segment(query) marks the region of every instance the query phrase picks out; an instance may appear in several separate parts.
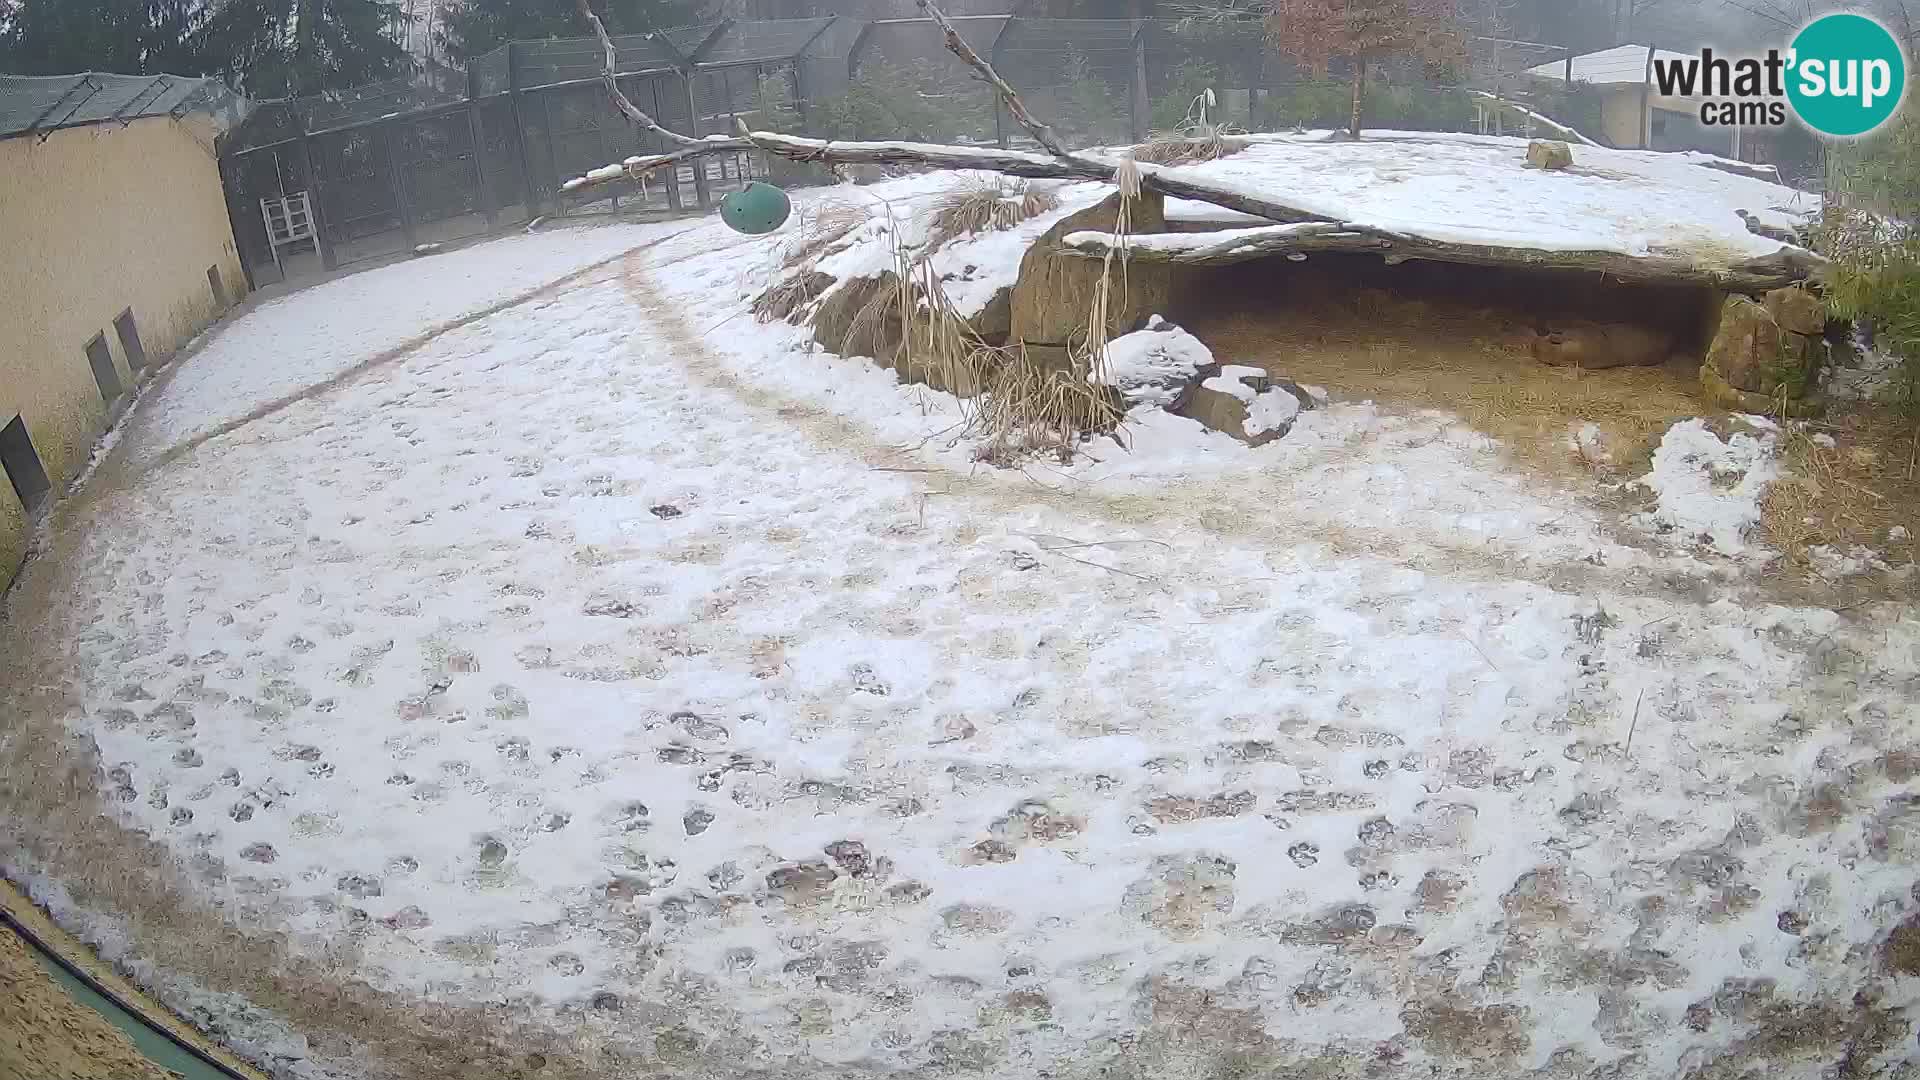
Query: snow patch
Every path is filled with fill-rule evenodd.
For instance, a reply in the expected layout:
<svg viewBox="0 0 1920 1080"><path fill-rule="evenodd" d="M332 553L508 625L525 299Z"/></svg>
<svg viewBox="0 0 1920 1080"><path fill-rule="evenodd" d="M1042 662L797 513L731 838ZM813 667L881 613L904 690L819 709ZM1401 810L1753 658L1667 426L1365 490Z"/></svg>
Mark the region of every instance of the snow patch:
<svg viewBox="0 0 1920 1080"><path fill-rule="evenodd" d="M1659 503L1650 518L1656 527L1703 539L1722 555L1738 555L1748 550L1745 534L1759 521L1761 497L1779 472L1775 458L1776 438L1771 432L1756 436L1737 432L1724 441L1710 429L1705 420L1696 418L1673 424L1652 457L1652 471L1638 482L1655 491Z"/></svg>

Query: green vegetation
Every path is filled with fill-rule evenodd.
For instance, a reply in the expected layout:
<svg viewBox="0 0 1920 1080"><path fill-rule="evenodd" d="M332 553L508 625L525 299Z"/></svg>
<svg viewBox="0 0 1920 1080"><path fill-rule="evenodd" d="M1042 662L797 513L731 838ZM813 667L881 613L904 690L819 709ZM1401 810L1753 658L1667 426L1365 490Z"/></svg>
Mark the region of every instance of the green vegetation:
<svg viewBox="0 0 1920 1080"><path fill-rule="evenodd" d="M1370 125L1392 129L1450 131L1472 131L1473 101L1464 91L1449 87L1407 86L1377 81L1368 82L1362 107ZM1351 85L1343 80L1317 79L1275 89L1263 97L1259 119L1261 125L1270 127L1341 128L1347 126L1351 110Z"/></svg>
<svg viewBox="0 0 1920 1080"><path fill-rule="evenodd" d="M791 82L785 74L762 74L757 81L753 97L753 116L747 123L756 130L791 132L800 130L801 119L792 94Z"/></svg>
<svg viewBox="0 0 1920 1080"><path fill-rule="evenodd" d="M861 66L859 79L842 95L816 102L808 112L807 134L832 139L887 139L931 142L984 141L992 139L994 104L991 90L978 83L959 78L943 78L940 73L914 72L883 61Z"/></svg>
<svg viewBox="0 0 1920 1080"><path fill-rule="evenodd" d="M1111 144L1125 142L1128 134L1127 93L1126 87L1115 87L1096 73L1089 57L1079 49L1069 48L1064 66L1064 94L1060 104L1062 125L1081 142L1092 144Z"/></svg>
<svg viewBox="0 0 1920 1080"><path fill-rule="evenodd" d="M1821 246L1833 261L1828 277L1827 299L1834 314L1867 322L1873 327L1876 345L1898 357L1900 366L1889 404L1920 419L1920 237L1913 224L1920 220L1920 113L1909 110L1882 133L1855 143L1835 143L1828 155L1828 187L1831 194L1826 211Z"/></svg>

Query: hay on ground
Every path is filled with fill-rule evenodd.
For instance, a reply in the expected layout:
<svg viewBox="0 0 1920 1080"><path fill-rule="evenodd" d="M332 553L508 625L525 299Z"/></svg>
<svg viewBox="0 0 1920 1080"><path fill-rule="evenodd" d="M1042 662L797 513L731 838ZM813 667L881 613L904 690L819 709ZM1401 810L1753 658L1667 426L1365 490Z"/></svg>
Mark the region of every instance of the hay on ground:
<svg viewBox="0 0 1920 1080"><path fill-rule="evenodd" d="M1193 124L1176 131L1151 132L1147 141L1133 148L1133 157L1144 164L1176 165L1212 161L1230 156L1246 148L1251 142L1227 125Z"/></svg>

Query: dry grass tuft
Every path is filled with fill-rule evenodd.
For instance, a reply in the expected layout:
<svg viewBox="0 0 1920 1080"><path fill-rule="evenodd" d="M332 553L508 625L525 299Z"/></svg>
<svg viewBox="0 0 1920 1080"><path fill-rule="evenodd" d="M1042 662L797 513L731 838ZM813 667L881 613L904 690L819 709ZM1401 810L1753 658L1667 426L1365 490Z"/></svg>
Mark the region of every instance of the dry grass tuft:
<svg viewBox="0 0 1920 1080"><path fill-rule="evenodd" d="M1103 333L1070 351L998 347L987 344L966 319L956 312L926 254L935 244L911 251L896 242L893 271L851 316L844 337L850 349L870 344L878 360L894 369L904 383L924 384L959 397L963 419L961 436L980 442L979 460L998 465L1012 465L1033 454L1048 453L1066 462L1090 436L1113 431L1124 414L1116 394L1090 380L1087 358L1105 345Z"/></svg>
<svg viewBox="0 0 1920 1080"><path fill-rule="evenodd" d="M1218 160L1233 155L1251 145L1242 133L1226 125L1190 124L1176 132L1151 132L1147 141L1134 148L1133 155L1138 162L1162 165L1177 165Z"/></svg>
<svg viewBox="0 0 1920 1080"><path fill-rule="evenodd" d="M986 435L977 459L1005 468L1032 454L1050 454L1064 464L1071 461L1080 444L1093 435L1115 431L1124 413L1121 402L1110 389L1090 382L1084 364L1077 362L1066 368L1048 364L1023 347L995 350L998 362L989 373L980 405L973 418L976 430Z"/></svg>
<svg viewBox="0 0 1920 1080"><path fill-rule="evenodd" d="M798 270L780 279L753 299L749 307L758 322L768 322L777 319L786 319L797 322L814 301L834 280L830 275L810 270Z"/></svg>
<svg viewBox="0 0 1920 1080"><path fill-rule="evenodd" d="M792 235L775 247L780 267L790 269L812 263L872 217L871 207L840 198L826 198L796 210L797 225Z"/></svg>
<svg viewBox="0 0 1920 1080"><path fill-rule="evenodd" d="M1025 181L991 178L970 182L938 197L928 210L928 248L935 248L961 236L1008 229L1058 207L1058 195L1051 189L1036 187Z"/></svg>
<svg viewBox="0 0 1920 1080"><path fill-rule="evenodd" d="M1859 545L1882 551L1888 563L1900 566L1916 557L1915 539L1920 537L1920 434L1910 422L1884 410L1866 409L1832 415L1818 422L1788 420L1779 450L1784 474L1771 485L1763 503L1761 523L1771 544L1785 553L1793 566L1812 574L1813 563L1809 548L1825 545L1847 552ZM1906 541L1888 542L1889 532L1897 526L1907 530Z"/></svg>

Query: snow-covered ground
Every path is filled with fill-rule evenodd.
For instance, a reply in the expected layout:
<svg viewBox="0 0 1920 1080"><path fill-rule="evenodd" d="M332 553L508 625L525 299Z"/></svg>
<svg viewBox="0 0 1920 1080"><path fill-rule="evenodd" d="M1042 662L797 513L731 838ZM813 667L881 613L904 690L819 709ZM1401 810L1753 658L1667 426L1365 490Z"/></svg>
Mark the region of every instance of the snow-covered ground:
<svg viewBox="0 0 1920 1080"><path fill-rule="evenodd" d="M255 410L320 383L386 351L602 261L689 227L686 221L561 228L492 240L484 258L434 257L404 261L339 278L291 296L271 300L223 330L161 388L140 403L141 454L155 454L239 420Z"/></svg>
<svg viewBox="0 0 1920 1080"><path fill-rule="evenodd" d="M230 918L395 995L394 1008L483 1008L548 1027L603 1075L1279 1075L1820 1075L1844 1058L1863 1075L1909 1055L1919 985L1887 948L1920 857L1915 690L1920 623L1887 607L1843 614L1729 600L1745 567L1694 545L1624 544L1613 522L1501 463L1489 441L1446 416L1341 403L1300 413L1287 437L1257 450L1152 409L1073 467L990 470L955 440L956 403L742 313L773 270L768 246L705 221L569 283L454 328L163 461L183 441L540 283L521 241L491 243L293 295L246 316L190 361L119 451L156 465L95 493L56 556L88 576L48 617L73 636L39 644L73 730L98 743L104 795L121 825L159 838ZM546 249L554 278L643 238L635 231ZM1685 505L1683 458L1723 466L1704 431L1686 436L1657 486ZM214 994L200 1001L243 1043L270 1037L257 1014ZM359 1075L368 1063L307 1048L289 1073ZM99 870L38 863L15 847L0 857L40 883ZM381 296L432 298L432 317L369 317Z"/></svg>

